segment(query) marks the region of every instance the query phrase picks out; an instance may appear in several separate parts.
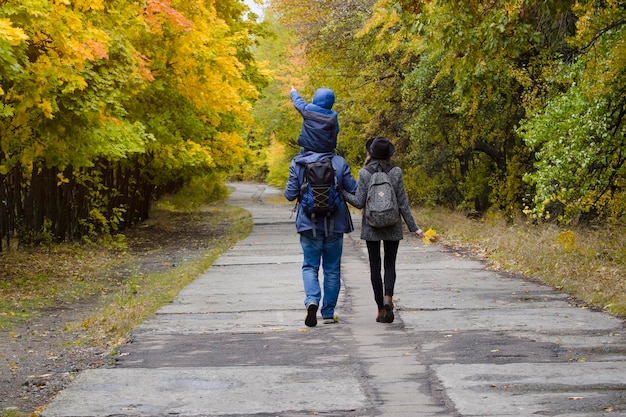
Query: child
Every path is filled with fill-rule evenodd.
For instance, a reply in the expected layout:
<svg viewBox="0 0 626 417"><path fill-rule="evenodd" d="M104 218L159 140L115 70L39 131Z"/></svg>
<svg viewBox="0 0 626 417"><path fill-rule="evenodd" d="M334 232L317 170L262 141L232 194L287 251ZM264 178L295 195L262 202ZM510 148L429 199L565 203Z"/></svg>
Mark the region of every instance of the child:
<svg viewBox="0 0 626 417"><path fill-rule="evenodd" d="M317 89L313 97L312 103L306 103L298 93L294 87L291 87L290 97L293 102L295 107L303 118L303 124L298 139L298 144L307 150L311 150L317 152L333 152L337 144L337 137L339 130L338 116L337 112L332 110L335 99L335 95L332 90L325 88L321 88Z"/></svg>

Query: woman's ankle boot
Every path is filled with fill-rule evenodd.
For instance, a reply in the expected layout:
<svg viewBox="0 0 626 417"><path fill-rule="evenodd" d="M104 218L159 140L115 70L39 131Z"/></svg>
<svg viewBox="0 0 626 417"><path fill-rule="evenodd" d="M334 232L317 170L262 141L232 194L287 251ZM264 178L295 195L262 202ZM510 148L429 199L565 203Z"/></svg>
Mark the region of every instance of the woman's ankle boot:
<svg viewBox="0 0 626 417"><path fill-rule="evenodd" d="M388 323L392 323L393 322L395 317L394 314L393 310L394 308L393 301L391 296L385 296L383 302L385 313L384 318L384 322Z"/></svg>
<svg viewBox="0 0 626 417"><path fill-rule="evenodd" d="M376 318L376 322L380 322L384 323L385 322L386 310L383 308L378 310L378 313Z"/></svg>

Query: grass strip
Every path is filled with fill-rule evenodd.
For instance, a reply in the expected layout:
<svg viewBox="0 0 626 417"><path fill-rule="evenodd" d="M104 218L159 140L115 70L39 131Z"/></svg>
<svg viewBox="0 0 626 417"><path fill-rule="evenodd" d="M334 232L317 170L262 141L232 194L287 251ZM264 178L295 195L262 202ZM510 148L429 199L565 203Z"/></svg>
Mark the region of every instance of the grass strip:
<svg viewBox="0 0 626 417"><path fill-rule="evenodd" d="M475 256L485 259L493 269L526 274L571 295L591 308L604 310L618 317L626 317L626 236L623 226L606 225L595 227L563 227L548 223L533 223L520 218L513 221L501 218L496 214L490 214L478 221L469 219L461 213L438 208L434 209L423 208L415 211L416 218L421 227L436 229L440 243L467 250Z"/></svg>

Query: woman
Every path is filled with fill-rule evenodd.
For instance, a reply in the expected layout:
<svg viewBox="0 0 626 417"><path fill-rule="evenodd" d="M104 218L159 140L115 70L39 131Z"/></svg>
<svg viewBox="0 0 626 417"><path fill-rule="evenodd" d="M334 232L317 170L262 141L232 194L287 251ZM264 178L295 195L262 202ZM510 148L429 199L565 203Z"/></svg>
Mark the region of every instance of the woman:
<svg viewBox="0 0 626 417"><path fill-rule="evenodd" d="M396 258L400 240L403 238L402 218L407 225L408 229L418 237L423 237L424 233L417 225L412 215L404 185L402 171L399 167L394 167L389 161L395 150L393 145L386 137L379 137L368 140L365 146L368 153L368 157L363 168L359 172L357 189L355 195L344 191L345 200L357 208L364 208L366 203L369 184L373 173L381 169L387 173L395 192L399 210L401 215L396 223L385 227L372 227L363 215L361 237L366 243L368 251L372 286L378 310L376 321L384 323L392 323L394 319L394 308L393 299L396 276ZM380 244L381 240L383 242L384 254L384 282L381 273L381 261Z"/></svg>

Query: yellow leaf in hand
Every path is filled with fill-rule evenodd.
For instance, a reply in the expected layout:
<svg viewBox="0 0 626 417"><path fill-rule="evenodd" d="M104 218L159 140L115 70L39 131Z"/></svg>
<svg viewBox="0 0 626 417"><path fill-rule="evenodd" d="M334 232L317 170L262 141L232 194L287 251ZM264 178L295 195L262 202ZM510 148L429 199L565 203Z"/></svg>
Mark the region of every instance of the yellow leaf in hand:
<svg viewBox="0 0 626 417"><path fill-rule="evenodd" d="M426 244L430 244L434 242L438 239L439 236L438 236L436 231L432 229L428 229L424 234L423 238L422 239L425 245Z"/></svg>

